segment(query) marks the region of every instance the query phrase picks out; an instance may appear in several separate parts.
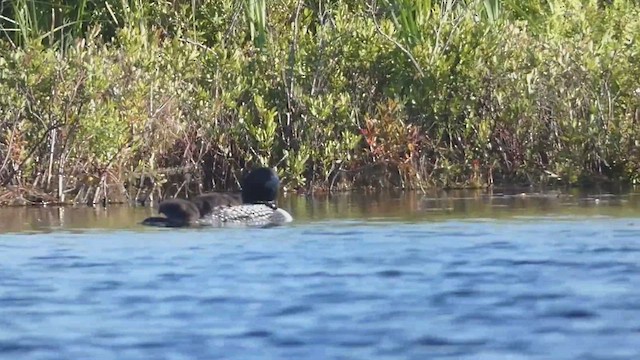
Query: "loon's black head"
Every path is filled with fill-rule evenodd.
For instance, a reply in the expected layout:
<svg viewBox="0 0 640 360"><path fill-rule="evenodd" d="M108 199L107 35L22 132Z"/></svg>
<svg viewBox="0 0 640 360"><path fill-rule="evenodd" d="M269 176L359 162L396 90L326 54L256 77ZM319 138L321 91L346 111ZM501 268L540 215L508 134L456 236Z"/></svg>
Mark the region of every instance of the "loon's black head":
<svg viewBox="0 0 640 360"><path fill-rule="evenodd" d="M272 168L261 167L252 171L244 178L242 186L242 200L245 204L268 203L275 201L277 197L280 183L278 176Z"/></svg>

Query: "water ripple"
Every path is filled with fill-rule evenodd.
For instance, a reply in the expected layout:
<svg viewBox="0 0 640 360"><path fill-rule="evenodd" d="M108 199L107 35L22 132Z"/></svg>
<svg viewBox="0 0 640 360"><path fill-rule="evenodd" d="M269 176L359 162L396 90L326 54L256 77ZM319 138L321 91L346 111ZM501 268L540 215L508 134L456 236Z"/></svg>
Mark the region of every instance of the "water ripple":
<svg viewBox="0 0 640 360"><path fill-rule="evenodd" d="M15 236L0 239L0 358L165 359L201 358L280 359L640 359L637 339L640 334L640 264L638 260L640 229L629 228L629 220L602 219L550 218L501 222L481 220L411 223L343 222L302 225L259 233L232 230L135 233L35 234L19 246Z"/></svg>
<svg viewBox="0 0 640 360"><path fill-rule="evenodd" d="M476 346L485 344L488 340L480 339L460 339L446 338L435 336L424 336L412 341L418 345L431 347L454 346L456 347L461 346Z"/></svg>

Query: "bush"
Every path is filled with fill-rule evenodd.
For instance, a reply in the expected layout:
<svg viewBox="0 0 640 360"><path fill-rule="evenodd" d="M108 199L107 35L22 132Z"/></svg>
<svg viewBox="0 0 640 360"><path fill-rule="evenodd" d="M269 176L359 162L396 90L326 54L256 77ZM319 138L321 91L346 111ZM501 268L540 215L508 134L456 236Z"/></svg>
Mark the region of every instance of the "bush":
<svg viewBox="0 0 640 360"><path fill-rule="evenodd" d="M638 4L620 0L608 5L592 1L490 1L448 2L380 1L378 7L354 1L312 2L284 1L269 9L262 1L110 1L106 2L76 1L64 6L23 0L1 9L0 98L0 182L13 191L47 194L59 201L94 202L103 198L115 201L186 191L234 188L243 168L259 164L276 166L288 189L350 188L355 186L444 187L481 187L495 183L543 183L551 181L572 184L638 180L637 122L640 116L639 59L640 12Z"/></svg>

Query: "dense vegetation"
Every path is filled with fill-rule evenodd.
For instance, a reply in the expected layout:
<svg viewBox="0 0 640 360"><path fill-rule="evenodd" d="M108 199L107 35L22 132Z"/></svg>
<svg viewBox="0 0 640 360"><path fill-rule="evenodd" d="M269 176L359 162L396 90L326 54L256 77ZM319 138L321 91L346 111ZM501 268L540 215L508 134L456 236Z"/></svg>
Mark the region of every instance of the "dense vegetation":
<svg viewBox="0 0 640 360"><path fill-rule="evenodd" d="M540 0L445 0L441 1L413 0L222 0L102 0L51 1L17 0L0 2L0 186L0 201L20 197L95 203L107 196L111 201L145 197L150 190L162 196L186 189L235 188L241 169L257 164L276 165L288 189L346 188L354 186L444 187L485 186L494 183L546 183L582 184L600 181L636 182L639 173L640 71L640 5L638 1Z"/></svg>

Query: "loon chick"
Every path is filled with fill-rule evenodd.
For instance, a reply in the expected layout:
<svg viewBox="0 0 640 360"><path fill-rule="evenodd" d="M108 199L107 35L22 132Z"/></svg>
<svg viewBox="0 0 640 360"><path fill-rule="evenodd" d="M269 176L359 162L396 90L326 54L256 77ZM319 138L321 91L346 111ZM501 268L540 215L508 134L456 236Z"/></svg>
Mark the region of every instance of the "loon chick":
<svg viewBox="0 0 640 360"><path fill-rule="evenodd" d="M208 193L202 194L194 198L192 201L199 210L200 216L204 216L210 213L214 209L221 206L228 206L241 205L242 201L241 194L212 192Z"/></svg>
<svg viewBox="0 0 640 360"><path fill-rule="evenodd" d="M150 217L143 220L142 225L172 227L181 227L188 226L195 223L200 217L200 210L196 203L183 199L168 199L160 202L158 212L166 217Z"/></svg>
<svg viewBox="0 0 640 360"><path fill-rule="evenodd" d="M171 227L180 227L194 225L214 226L218 227L232 225L265 227L281 225L293 221L291 215L283 209L279 209L275 203L280 183L276 173L270 168L258 168L247 175L243 180L242 192L240 198L237 194L211 193L199 195L191 201L183 199L171 199L160 202L158 211L167 217L151 217L144 220L143 225Z"/></svg>

